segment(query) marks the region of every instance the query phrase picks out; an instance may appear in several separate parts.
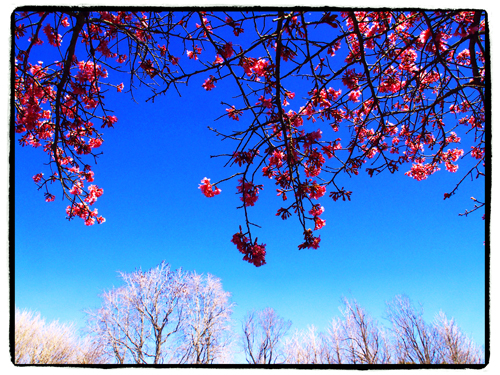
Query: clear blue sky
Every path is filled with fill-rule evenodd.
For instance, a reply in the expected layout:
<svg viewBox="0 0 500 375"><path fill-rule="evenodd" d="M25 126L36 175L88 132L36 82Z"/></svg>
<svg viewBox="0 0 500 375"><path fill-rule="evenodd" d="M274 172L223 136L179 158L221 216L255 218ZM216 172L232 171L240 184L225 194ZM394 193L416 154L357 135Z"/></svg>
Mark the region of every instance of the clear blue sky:
<svg viewBox="0 0 500 375"><path fill-rule="evenodd" d="M341 185L353 191L351 202L323 200L327 225L321 230L321 247L317 250L298 250L297 245L302 242L301 226L293 217L285 222L274 215L280 206L273 184L266 184L255 207L249 209L252 219L263 227L254 233L267 245L266 265L259 268L241 260L241 255L229 240L244 220L234 180L221 184L222 194L209 199L201 194L198 185L204 176L217 181L235 172L237 168L222 168L227 160L209 155L232 152L234 145L215 136L206 126L228 131L236 124L228 119L212 121L225 112L219 91L206 92L200 85L206 77L200 77L181 90L182 99L173 92L153 103L133 103L127 94L109 97L109 102L119 120L114 129L106 129L101 157L95 167L95 183L105 191L95 205L107 222L87 228L80 219L65 220L66 201L61 201L59 189L54 185L55 202L47 203L31 178L38 172L48 173L43 164L48 159L41 149L15 147L14 216L11 222L15 229L15 305L20 308L39 311L45 319L84 325L84 310L98 307L100 292L120 284L116 271L132 272L137 268L149 269L164 260L174 267L217 275L236 304L233 317L239 321L248 310L271 307L293 323L293 328L303 329L312 323L322 331L333 317L339 316L340 297L354 297L376 319L384 323L385 302L402 293L423 304L427 322L441 309L481 346L485 340L485 223L481 218L483 210L465 218L457 215L472 206L471 196L484 201L485 187L482 181L465 181L452 199L443 200L443 194L452 190L466 168L463 162L455 175L444 168L421 183L403 175L410 166L405 166L394 176L387 173L371 178L364 172L353 178L343 176ZM237 125L244 125L244 116Z"/></svg>

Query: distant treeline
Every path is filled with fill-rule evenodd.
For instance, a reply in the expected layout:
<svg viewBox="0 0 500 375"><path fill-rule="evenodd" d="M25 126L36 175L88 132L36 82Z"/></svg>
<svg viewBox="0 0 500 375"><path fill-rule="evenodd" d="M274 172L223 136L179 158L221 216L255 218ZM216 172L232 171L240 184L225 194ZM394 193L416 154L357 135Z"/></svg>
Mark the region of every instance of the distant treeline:
<svg viewBox="0 0 500 375"><path fill-rule="evenodd" d="M234 364L237 352L246 364L270 365L274 366L300 364L347 365L416 364L420 365L453 364L485 364L485 353L460 328L453 319L449 319L441 311L431 323L424 321L422 307L417 308L408 297L399 295L387 304L386 318L391 328L385 328L373 318L354 300L342 299L341 318L334 318L325 332L319 332L313 325L305 330L291 331L291 322L278 315L272 308L248 312L242 322L233 322L230 292L224 291L220 279L210 274L202 275L181 270L171 270L169 264L163 263L147 272L119 273L125 285L103 293L101 308L87 312L87 326L79 335L73 327L53 322L48 324L36 313L15 309L15 333L12 354L14 364L85 364L90 365L123 364Z"/></svg>

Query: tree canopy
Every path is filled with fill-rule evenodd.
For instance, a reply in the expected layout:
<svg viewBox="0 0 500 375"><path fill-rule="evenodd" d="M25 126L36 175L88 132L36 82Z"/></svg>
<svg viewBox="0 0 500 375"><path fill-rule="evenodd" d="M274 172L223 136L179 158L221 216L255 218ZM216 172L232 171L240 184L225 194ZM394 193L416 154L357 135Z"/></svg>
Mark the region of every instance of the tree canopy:
<svg viewBox="0 0 500 375"><path fill-rule="evenodd" d="M14 129L22 146L40 147L48 156L48 166L32 178L49 203L60 193L69 203L66 210L67 218L81 217L87 226L106 221L93 206L104 191L94 181L93 162L100 154L104 128L119 126L120 122L106 102L106 93L113 91L134 93L139 89L149 92L148 100L154 101L165 95L174 95L195 76L203 76L206 95L218 95L222 103L221 116L230 121L231 129L212 129L215 135L227 140L230 151L222 156L239 170L216 182L204 177L198 187L207 198L223 194L221 187L234 178L244 214L243 223L231 239L247 261L257 266L265 265L266 245L251 234L257 225L251 217L251 207L258 203L260 190L273 183L282 206L275 214L283 220L296 215L305 238L298 248L318 248L321 238L317 233L324 225L322 199L350 200L352 191L338 183L340 175L395 173L399 171L420 182L442 169L456 174L461 160L472 160L463 171L458 172L456 185L443 192L445 199L451 198L466 178L484 178L487 152L486 128L489 120L488 14L481 10L465 10L259 9L189 10L185 11L151 8L104 9L82 8L17 8L12 15L13 35ZM218 92L218 84L230 81L235 90ZM466 215L486 205L473 198L474 206L461 214ZM111 71L127 75L128 82L114 81Z"/></svg>

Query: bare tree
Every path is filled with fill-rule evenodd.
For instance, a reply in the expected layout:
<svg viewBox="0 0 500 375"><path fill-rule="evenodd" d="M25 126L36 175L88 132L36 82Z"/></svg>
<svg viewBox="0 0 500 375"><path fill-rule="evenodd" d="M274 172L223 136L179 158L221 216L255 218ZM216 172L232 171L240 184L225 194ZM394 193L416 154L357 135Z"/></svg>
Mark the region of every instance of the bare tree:
<svg viewBox="0 0 500 375"><path fill-rule="evenodd" d="M243 329L242 344L244 349L246 361L251 364L275 364L284 360L281 347L281 342L283 338L289 330L292 323L279 316L272 308L268 308L257 312L253 311L247 314L243 323Z"/></svg>
<svg viewBox="0 0 500 375"><path fill-rule="evenodd" d="M187 274L181 270L172 271L169 265L164 262L155 268L147 272L139 270L129 274L119 273L126 285L102 294L102 307L95 311L89 311L89 328L96 335L104 338L107 351L119 363L160 364L174 361L177 348L173 346L175 339L174 335L180 330L183 319L184 302L187 292Z"/></svg>
<svg viewBox="0 0 500 375"><path fill-rule="evenodd" d="M223 290L220 279L211 275L200 275L180 270L171 270L169 265L164 262L147 272L137 271L130 273L119 273L125 285L102 294L102 306L98 310L89 312L89 329L100 339L108 354L118 363L158 364L167 363L216 363L226 361L231 338L230 321L233 305L229 300L230 294Z"/></svg>
<svg viewBox="0 0 500 375"><path fill-rule="evenodd" d="M223 290L221 280L214 276L209 274L205 276L194 273L189 275L187 286L188 291L182 327L181 347L179 363L207 364L227 362L229 358L232 333L230 322L233 304L229 301L230 293Z"/></svg>
<svg viewBox="0 0 500 375"><path fill-rule="evenodd" d="M445 314L441 310L434 320L434 326L437 332L438 343L437 350L439 354L439 363L446 364L475 364L484 363L483 354L480 348L478 348L472 340L463 333L461 329L457 325L454 319L448 320Z"/></svg>
<svg viewBox="0 0 500 375"><path fill-rule="evenodd" d="M296 330L293 336L285 342L286 363L293 364L318 364L322 363L322 345L320 337L315 326L311 325L304 331Z"/></svg>
<svg viewBox="0 0 500 375"><path fill-rule="evenodd" d="M388 331L374 319L354 300L342 299L341 318L334 318L325 332L320 332L312 325L305 330L296 330L293 335L283 342L284 363L291 364L365 364L369 365L386 364L484 364L484 353L476 344L463 333L454 320L448 320L443 312L438 314L433 324L428 324L424 321L422 308L416 309L407 296L396 296L394 300L388 304L388 318L392 324L392 329ZM255 333L259 322L257 313L247 315L244 342L250 348L257 348L250 352L246 347L247 363L274 363L259 361L262 357L266 341L261 338L257 341ZM259 347L256 343L262 343Z"/></svg>
<svg viewBox="0 0 500 375"><path fill-rule="evenodd" d="M363 308L355 301L350 301L344 298L341 310L344 320L337 318L333 319L327 331L318 333L315 327L311 326L305 331L296 331L292 338L285 343L287 357L286 358L287 363L306 364L371 364L390 363L391 357L385 333L375 320L369 316Z"/></svg>
<svg viewBox="0 0 500 375"><path fill-rule="evenodd" d="M320 333L321 343L321 353L322 363L329 364L341 364L346 362L343 352L344 339L342 332L342 323L339 318L334 318L325 332Z"/></svg>
<svg viewBox="0 0 500 375"><path fill-rule="evenodd" d="M88 338L78 338L73 327L69 325L61 324L56 321L46 324L45 320L41 318L39 313L36 314L30 311L21 311L15 308L15 336L14 343L15 347L14 358L14 363L19 364L75 364L98 363L105 363L105 357L102 352L101 348Z"/></svg>
<svg viewBox="0 0 500 375"><path fill-rule="evenodd" d="M371 317L366 312L355 300L351 301L343 297L342 301L344 306L341 310L344 320L342 326L342 332L345 354L346 359L348 363L361 364L368 364L387 363L389 360L389 353L384 335L377 322Z"/></svg>
<svg viewBox="0 0 500 375"><path fill-rule="evenodd" d="M392 329L394 336L393 350L396 356L396 363L432 364L437 362L439 356L437 342L438 337L435 327L426 323L423 318L423 310L421 306L417 309L412 303L408 297L403 295L398 295L391 302L387 304L387 312L388 318L392 324Z"/></svg>

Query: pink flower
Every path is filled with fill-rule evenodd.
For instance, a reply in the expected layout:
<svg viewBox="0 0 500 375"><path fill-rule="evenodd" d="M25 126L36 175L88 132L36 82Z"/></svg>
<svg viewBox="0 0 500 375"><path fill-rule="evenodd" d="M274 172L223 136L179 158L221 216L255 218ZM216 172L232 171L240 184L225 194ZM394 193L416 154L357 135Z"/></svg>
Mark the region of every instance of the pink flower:
<svg viewBox="0 0 500 375"><path fill-rule="evenodd" d="M202 184L199 185L199 188L206 197L212 197L221 193L221 190L217 187L212 188L214 187L210 184L210 179L209 179L205 177L205 178L201 180Z"/></svg>
<svg viewBox="0 0 500 375"><path fill-rule="evenodd" d="M316 230L320 229L326 224L325 220L319 218L320 217L316 217L318 216L314 217L315 226L314 230Z"/></svg>
<svg viewBox="0 0 500 375"><path fill-rule="evenodd" d="M322 197L325 193L326 192L326 188L327 187L323 186L318 185L314 180L313 185L310 186L310 190L309 197L312 199L318 199Z"/></svg>
<svg viewBox="0 0 500 375"><path fill-rule="evenodd" d="M213 76L210 76L210 78L206 79L204 83L202 85L203 88L208 91L212 90L214 87L215 89L214 78Z"/></svg>
<svg viewBox="0 0 500 375"><path fill-rule="evenodd" d="M320 204L315 204L309 212L309 214L316 217L316 216L320 216L324 211L324 207L319 205Z"/></svg>
<svg viewBox="0 0 500 375"><path fill-rule="evenodd" d="M335 155L335 151L337 150L341 150L342 148L340 141L340 138L337 138L332 145L331 141L330 144L326 146L322 146L322 150L325 155L329 158L333 157Z"/></svg>
<svg viewBox="0 0 500 375"><path fill-rule="evenodd" d="M429 29L425 29L427 30L422 31L419 37L419 41L423 44L431 37L431 30Z"/></svg>
<svg viewBox="0 0 500 375"><path fill-rule="evenodd" d="M269 164L271 167L274 166L277 168L278 168L282 167L283 163L283 158L284 160L285 154L281 151L275 150L272 155L269 159Z"/></svg>
<svg viewBox="0 0 500 375"><path fill-rule="evenodd" d="M272 108L273 104L272 103L272 98L266 99L265 99L263 95L261 95L258 102L257 101L256 105L260 105L264 107L265 108Z"/></svg>
<svg viewBox="0 0 500 375"><path fill-rule="evenodd" d="M472 146L471 149L471 156L472 156L478 160L482 158L484 154L484 149L479 148L481 147L476 147Z"/></svg>
<svg viewBox="0 0 500 375"><path fill-rule="evenodd" d="M310 165L306 163L304 166L304 171L307 177L314 177L318 176L321 172L322 170L321 168L314 165Z"/></svg>
<svg viewBox="0 0 500 375"><path fill-rule="evenodd" d="M77 165L74 166L68 169L68 171L73 172L71 173L79 174L80 172L79 166Z"/></svg>
<svg viewBox="0 0 500 375"><path fill-rule="evenodd" d="M267 263L265 261L266 249L265 251L266 244L257 244L257 239L254 240L256 241L252 244L248 238L243 234L240 225L240 231L233 235L231 242L236 245L238 250L244 255L243 260L247 261L253 264L257 267L259 267Z"/></svg>
<svg viewBox="0 0 500 375"><path fill-rule="evenodd" d="M198 60L198 56L201 52L202 51L200 47L196 46L193 51L189 50L186 51L188 58L191 59ZM173 61L171 62L175 65L176 65Z"/></svg>
<svg viewBox="0 0 500 375"><path fill-rule="evenodd" d="M61 46L62 38L60 34L56 34L55 30L48 24L44 27L44 29L43 30L47 37L51 45L57 47Z"/></svg>
<svg viewBox="0 0 500 375"><path fill-rule="evenodd" d="M34 182L37 183L41 181L43 174L44 173L39 173L34 176L33 177Z"/></svg>
<svg viewBox="0 0 500 375"><path fill-rule="evenodd" d="M349 88L349 89L354 90L358 88L359 79L362 77L362 74L355 73L355 71L351 69L347 69L342 79L343 84Z"/></svg>
<svg viewBox="0 0 500 375"><path fill-rule="evenodd" d="M232 48L232 42L228 42L224 45L223 49L221 49L218 51L223 58L228 59L234 54L233 46Z"/></svg>
<svg viewBox="0 0 500 375"><path fill-rule="evenodd" d="M451 161L446 161L445 163L446 169L450 172L455 173L458 169L458 165L456 165L450 162Z"/></svg>
<svg viewBox="0 0 500 375"><path fill-rule="evenodd" d="M206 31L204 29L203 33L204 37L208 37L207 36L206 30L207 31L211 34L214 33L210 30L212 30L212 27L209 22L207 18L205 17L203 17L203 24ZM197 23L196 24L196 28L202 28L202 26Z"/></svg>
<svg viewBox="0 0 500 375"><path fill-rule="evenodd" d="M359 102L359 99L358 99L361 94L362 93L358 90L354 91L351 91L349 94L349 100L353 101L354 102Z"/></svg>
<svg viewBox="0 0 500 375"><path fill-rule="evenodd" d="M51 202L55 200L55 196L49 193L45 193L45 201L47 202Z"/></svg>
<svg viewBox="0 0 500 375"><path fill-rule="evenodd" d="M158 43L158 49L159 47L161 56L165 56L166 55L166 51L167 49L165 45L160 46Z"/></svg>
<svg viewBox="0 0 500 375"><path fill-rule="evenodd" d="M78 195L82 194L82 185L81 181L77 181L73 186L69 193L74 195Z"/></svg>
<svg viewBox="0 0 500 375"><path fill-rule="evenodd" d="M415 163L414 165L413 163L411 170L405 173L405 175L409 176L419 181L425 180L429 176L440 168L433 164L427 164Z"/></svg>
<svg viewBox="0 0 500 375"><path fill-rule="evenodd" d="M94 180L94 172L90 170L88 172L84 172L83 174L87 182L93 182Z"/></svg>
<svg viewBox="0 0 500 375"><path fill-rule="evenodd" d="M461 139L460 136L459 138L455 132L450 132L449 136L446 138L446 142L449 143L460 143Z"/></svg>
<svg viewBox="0 0 500 375"><path fill-rule="evenodd" d="M312 144L320 140L322 136L322 132L319 128L317 131L312 131L314 132L309 133L305 136L304 145L305 148L312 146Z"/></svg>
<svg viewBox="0 0 500 375"><path fill-rule="evenodd" d="M398 57L401 61L402 62L398 65L400 70L411 71L415 69L416 69L415 62L418 56L415 50L413 49L407 49Z"/></svg>
<svg viewBox="0 0 500 375"><path fill-rule="evenodd" d="M95 219L91 217L90 217L86 219L85 220L85 225L87 226L91 226L95 224Z"/></svg>
<svg viewBox="0 0 500 375"><path fill-rule="evenodd" d="M238 152L234 152L233 155L234 160L240 167L244 164L252 164L253 162L254 157L259 154L259 150L255 151L256 150L252 150L250 151L245 151L247 152L242 151Z"/></svg>
<svg viewBox="0 0 500 375"><path fill-rule="evenodd" d="M457 55L457 61L466 65L470 65L470 51L467 49L465 49Z"/></svg>
<svg viewBox="0 0 500 375"><path fill-rule="evenodd" d="M446 151L443 155L443 159L450 161L456 162L457 161L459 157L463 155L463 151L464 150L455 148L456 149L451 149Z"/></svg>
<svg viewBox="0 0 500 375"><path fill-rule="evenodd" d="M89 146L92 148L97 148L101 146L102 144L102 140L98 138L91 138L89 141Z"/></svg>
<svg viewBox="0 0 500 375"><path fill-rule="evenodd" d="M217 53L215 61L212 63L215 65L222 64L224 62L223 58L219 55Z"/></svg>
<svg viewBox="0 0 500 375"><path fill-rule="evenodd" d="M267 60L263 59L247 58L243 58L241 64L247 76L251 76L255 73L255 80L259 82L259 77L262 77L266 75L267 69L269 63Z"/></svg>
<svg viewBox="0 0 500 375"><path fill-rule="evenodd" d="M239 193L243 195L239 198L244 204L244 206L253 206L258 199L258 195L259 191L263 189L262 185L254 185L253 182L244 181L243 179L239 179L240 184L237 188Z"/></svg>
<svg viewBox="0 0 500 375"><path fill-rule="evenodd" d="M239 117L242 113L242 111L239 111L235 109L235 106L231 106L233 107L226 109L227 112L229 117L234 120L239 121Z"/></svg>
<svg viewBox="0 0 500 375"><path fill-rule="evenodd" d="M94 185L91 185L88 187L89 193L85 199L86 202L90 205L94 204L98 197L99 198L103 193L103 189L98 187Z"/></svg>
<svg viewBox="0 0 500 375"><path fill-rule="evenodd" d="M298 246L299 250L307 248L311 248L316 249L319 247L320 240L321 242L320 236L316 237L312 236L312 231L309 229L304 232L304 243L303 243Z"/></svg>
<svg viewBox="0 0 500 375"><path fill-rule="evenodd" d="M109 127L113 127L114 123L116 123L118 120L116 116L106 116L101 127L105 127L105 126Z"/></svg>
<svg viewBox="0 0 500 375"><path fill-rule="evenodd" d="M178 57L170 56L170 60L173 65L177 65L180 58Z"/></svg>
<svg viewBox="0 0 500 375"><path fill-rule="evenodd" d="M79 71L77 75L77 80L81 83L89 82L93 82L99 78L107 78L108 74L106 69L101 67L101 65L96 65L92 62L88 61L87 62L81 61L78 64Z"/></svg>

